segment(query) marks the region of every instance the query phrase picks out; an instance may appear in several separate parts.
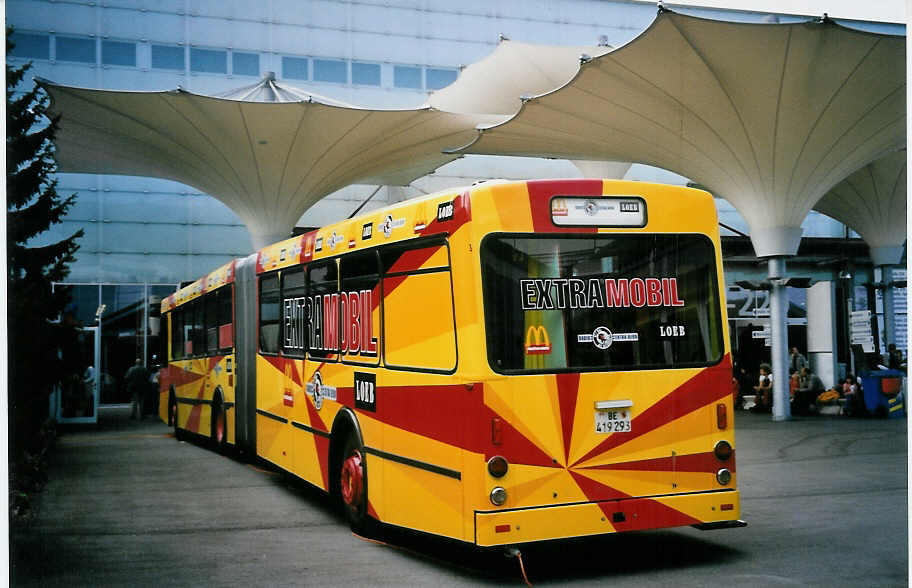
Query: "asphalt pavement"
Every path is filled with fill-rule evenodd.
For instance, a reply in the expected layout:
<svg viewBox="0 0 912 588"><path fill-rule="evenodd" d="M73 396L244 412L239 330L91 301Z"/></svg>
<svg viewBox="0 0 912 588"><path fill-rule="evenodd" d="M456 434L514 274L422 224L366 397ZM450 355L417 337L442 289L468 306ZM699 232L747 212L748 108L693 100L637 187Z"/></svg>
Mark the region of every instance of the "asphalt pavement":
<svg viewBox="0 0 912 588"><path fill-rule="evenodd" d="M11 586L166 586L217 585L355 586L378 585L414 586L523 585L518 559L506 557L502 550L479 551L461 543L394 529L383 529L370 541L351 534L342 516L323 493L263 466L217 455L200 443L176 441L167 426L157 421L130 421L125 410L106 410L98 427L62 432L51 459L49 483L40 499L38 514L29 526L11 534ZM737 413L737 473L746 528L706 531L685 528L560 541L522 546L522 564L533 585L688 586L901 586L908 585L907 421L819 416L773 423L767 415Z"/></svg>

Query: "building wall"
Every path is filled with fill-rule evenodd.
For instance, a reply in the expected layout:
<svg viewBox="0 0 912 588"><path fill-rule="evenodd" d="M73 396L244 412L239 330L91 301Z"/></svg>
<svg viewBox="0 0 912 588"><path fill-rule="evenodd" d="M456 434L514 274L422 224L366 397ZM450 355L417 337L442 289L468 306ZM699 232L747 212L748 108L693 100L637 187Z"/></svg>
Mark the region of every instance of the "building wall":
<svg viewBox="0 0 912 588"><path fill-rule="evenodd" d="M293 0L127 0L85 1L9 0L6 5L7 22L15 28L18 45L9 59L16 64L33 61L33 74L62 84L122 90L160 90L180 87L193 92L212 94L255 83L265 72L274 71L279 81L347 102L385 107L413 107L425 102L428 92L455 80L459 67L481 59L495 48L500 36L536 43L621 46L646 28L655 16L655 6L644 2L588 0L552 2L470 0L454 3L441 0L387 0L381 1ZM251 251L250 239L236 215L219 201L181 184L157 179L60 173L60 192L77 194L77 202L65 221L40 239L50 242L82 229L86 231L70 279L79 282L176 282L192 279L231 258ZM568 161L519 158L472 156L456 161L405 188L384 186L371 200L367 210L419 194L489 178L580 177L580 171ZM300 226L318 226L347 216L375 190L375 186L351 186L324 199L298 220ZM685 185L687 178L647 166L633 165L625 178ZM843 225L813 212L804 223L807 236L841 236ZM718 206L722 223L746 233L747 225L730 204L720 198ZM726 14L733 19L758 20L764 16L744 12Z"/></svg>

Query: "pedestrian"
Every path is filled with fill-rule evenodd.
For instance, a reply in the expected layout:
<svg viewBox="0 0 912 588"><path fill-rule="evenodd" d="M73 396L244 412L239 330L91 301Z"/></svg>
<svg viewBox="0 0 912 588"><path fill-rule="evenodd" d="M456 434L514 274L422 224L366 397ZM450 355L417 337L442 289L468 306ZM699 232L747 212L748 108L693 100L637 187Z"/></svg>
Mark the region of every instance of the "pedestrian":
<svg viewBox="0 0 912 588"><path fill-rule="evenodd" d="M769 364L765 363L761 363L759 369L760 373L758 379L758 384L753 387L755 395L755 405L751 410L754 412L771 412L772 408L772 380L773 376Z"/></svg>
<svg viewBox="0 0 912 588"><path fill-rule="evenodd" d="M803 368L807 367L808 363L805 357L799 352L798 348L793 346L790 353L790 359L789 372L791 373L796 372L800 374Z"/></svg>
<svg viewBox="0 0 912 588"><path fill-rule="evenodd" d="M894 343L890 343L888 346L887 361L887 365L889 369L900 370L902 369L903 359L902 351L898 349Z"/></svg>
<svg viewBox="0 0 912 588"><path fill-rule="evenodd" d="M808 367L804 367L799 374L799 386L792 401L791 408L793 414L800 415L808 415L812 414L812 406L816 406L815 402L817 398L825 389L821 379Z"/></svg>
<svg viewBox="0 0 912 588"><path fill-rule="evenodd" d="M141 358L137 358L134 365L126 372L125 378L127 390L132 399L131 414L131 419L142 419L143 415L143 398L148 386L149 375L144 366Z"/></svg>

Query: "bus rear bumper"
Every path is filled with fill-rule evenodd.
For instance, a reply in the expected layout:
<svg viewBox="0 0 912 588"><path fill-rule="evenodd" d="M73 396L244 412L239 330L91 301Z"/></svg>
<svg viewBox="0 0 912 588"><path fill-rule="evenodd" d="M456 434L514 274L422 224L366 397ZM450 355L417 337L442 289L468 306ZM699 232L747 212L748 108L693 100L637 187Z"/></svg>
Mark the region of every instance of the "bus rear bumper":
<svg viewBox="0 0 912 588"><path fill-rule="evenodd" d="M740 519L739 493L736 489L698 493L582 503L475 513L475 539L478 546L496 546L601 534L682 526L710 529L746 526Z"/></svg>

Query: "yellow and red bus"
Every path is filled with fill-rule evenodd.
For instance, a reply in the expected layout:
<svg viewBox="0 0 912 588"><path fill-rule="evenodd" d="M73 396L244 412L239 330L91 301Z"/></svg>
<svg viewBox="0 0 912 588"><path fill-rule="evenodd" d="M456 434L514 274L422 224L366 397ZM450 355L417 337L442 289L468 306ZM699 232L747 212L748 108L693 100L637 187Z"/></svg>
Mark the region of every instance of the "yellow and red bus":
<svg viewBox="0 0 912 588"><path fill-rule="evenodd" d="M730 352L716 210L711 195L697 190L646 183L602 180L543 180L519 182L494 181L414 199L274 244L228 264L170 296L161 303L169 340L169 363L160 376L161 416L181 435L190 432L256 456L340 498L355 531L377 521L489 547L560 538L689 525L704 529L742 526L736 479Z"/></svg>

